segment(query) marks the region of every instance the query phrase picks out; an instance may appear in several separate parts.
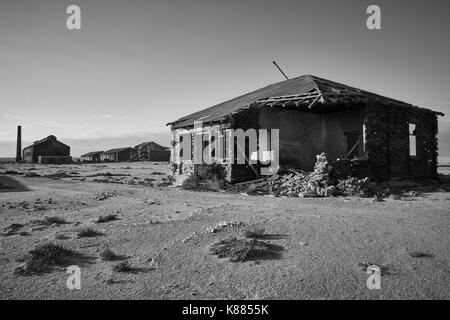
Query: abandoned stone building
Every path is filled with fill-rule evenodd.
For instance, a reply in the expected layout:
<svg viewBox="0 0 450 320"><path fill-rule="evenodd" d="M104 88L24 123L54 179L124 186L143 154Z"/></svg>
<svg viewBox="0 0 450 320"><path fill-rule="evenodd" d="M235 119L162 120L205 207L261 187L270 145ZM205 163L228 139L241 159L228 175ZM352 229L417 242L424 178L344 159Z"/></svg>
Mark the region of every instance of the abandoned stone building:
<svg viewBox="0 0 450 320"><path fill-rule="evenodd" d="M138 161L164 161L168 162L170 159L170 148L162 146L154 142L144 142L134 147L132 154L132 159Z"/></svg>
<svg viewBox="0 0 450 320"><path fill-rule="evenodd" d="M194 121L201 121L204 127L223 132L228 129L279 129L279 164L281 168L294 168L312 171L317 153L326 152L330 160L347 162L351 167L352 174L356 176L368 176L377 181L403 177L418 178L435 178L437 174L437 134L438 130L437 117L444 114L324 79L309 74L270 85L263 88L178 119L170 123L172 134L171 160L174 174L183 177L196 170L199 162L195 157L199 154L193 144L191 149L192 159L180 161L183 151L179 147L186 131L192 136L194 132ZM213 155L226 167L227 181L236 182L259 178L261 168L265 166L260 163L252 164L247 160L251 157L246 145L245 164L236 164L236 147L233 154ZM201 147L206 148L211 141L208 137ZM226 138L224 151L230 143ZM233 145L237 141L233 136Z"/></svg>
<svg viewBox="0 0 450 320"><path fill-rule="evenodd" d="M81 162L89 163L93 163L100 162L100 155L104 152L102 151L94 151L87 153L80 156Z"/></svg>
<svg viewBox="0 0 450 320"><path fill-rule="evenodd" d="M132 148L128 147L122 147L124 148L119 148L111 149L100 154L100 160L104 162L114 162L129 161L131 160L132 152Z"/></svg>
<svg viewBox="0 0 450 320"><path fill-rule="evenodd" d="M58 141L56 137L51 135L41 140L36 141L31 145L23 149L23 155L22 157L23 161L30 163L55 164L71 163L72 159L70 155L70 147L62 142Z"/></svg>

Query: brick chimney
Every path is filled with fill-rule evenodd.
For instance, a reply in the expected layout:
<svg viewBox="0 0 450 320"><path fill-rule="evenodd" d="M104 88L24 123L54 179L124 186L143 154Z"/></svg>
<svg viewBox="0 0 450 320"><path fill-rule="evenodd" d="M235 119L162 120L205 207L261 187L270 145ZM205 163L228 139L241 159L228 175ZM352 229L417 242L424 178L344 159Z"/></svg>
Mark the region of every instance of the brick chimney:
<svg viewBox="0 0 450 320"><path fill-rule="evenodd" d="M20 162L22 160L22 156L21 135L21 128L20 124L17 128L17 141L16 158L16 162Z"/></svg>

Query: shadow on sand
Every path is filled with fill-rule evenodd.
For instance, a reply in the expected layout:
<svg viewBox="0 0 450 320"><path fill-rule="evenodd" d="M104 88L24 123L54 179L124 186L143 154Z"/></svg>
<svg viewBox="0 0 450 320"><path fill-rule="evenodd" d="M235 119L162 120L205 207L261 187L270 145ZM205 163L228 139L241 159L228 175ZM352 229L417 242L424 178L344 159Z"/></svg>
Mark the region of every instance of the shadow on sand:
<svg viewBox="0 0 450 320"><path fill-rule="evenodd" d="M20 192L31 191L30 189L20 182L13 178L9 176L0 175L0 193L15 192Z"/></svg>

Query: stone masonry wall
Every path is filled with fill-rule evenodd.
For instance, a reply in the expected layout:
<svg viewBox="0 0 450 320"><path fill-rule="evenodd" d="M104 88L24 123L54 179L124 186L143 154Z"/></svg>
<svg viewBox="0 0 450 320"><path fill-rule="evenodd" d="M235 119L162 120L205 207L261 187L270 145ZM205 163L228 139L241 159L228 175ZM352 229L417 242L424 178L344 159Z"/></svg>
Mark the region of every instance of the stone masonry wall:
<svg viewBox="0 0 450 320"><path fill-rule="evenodd" d="M384 180L392 178L436 178L437 174L437 115L429 111L412 107L397 105L370 105L367 109L366 116L364 122L366 129L366 149L368 153L368 160L366 164L366 169L371 177L377 180ZM416 124L416 156L410 156L409 143L409 123Z"/></svg>

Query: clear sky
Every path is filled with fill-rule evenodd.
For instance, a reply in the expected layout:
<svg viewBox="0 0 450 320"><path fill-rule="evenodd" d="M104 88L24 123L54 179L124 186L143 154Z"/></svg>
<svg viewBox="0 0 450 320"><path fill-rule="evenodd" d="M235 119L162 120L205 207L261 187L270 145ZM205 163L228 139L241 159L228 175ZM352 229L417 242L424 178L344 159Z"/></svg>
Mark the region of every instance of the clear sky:
<svg viewBox="0 0 450 320"><path fill-rule="evenodd" d="M311 74L450 114L450 1L372 1L230 0L29 0L0 0L0 157L15 156L16 125L22 124L24 144L52 134L72 146L72 156L85 152L153 140L169 145L169 129L165 124L180 117L266 85L284 79L271 63L274 58L290 77ZM440 156L450 157L450 116L439 119ZM82 12L82 30L71 31L66 28L66 7L78 3ZM374 31L366 29L366 9L371 3L381 6L382 29Z"/></svg>

